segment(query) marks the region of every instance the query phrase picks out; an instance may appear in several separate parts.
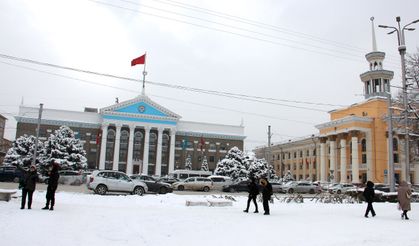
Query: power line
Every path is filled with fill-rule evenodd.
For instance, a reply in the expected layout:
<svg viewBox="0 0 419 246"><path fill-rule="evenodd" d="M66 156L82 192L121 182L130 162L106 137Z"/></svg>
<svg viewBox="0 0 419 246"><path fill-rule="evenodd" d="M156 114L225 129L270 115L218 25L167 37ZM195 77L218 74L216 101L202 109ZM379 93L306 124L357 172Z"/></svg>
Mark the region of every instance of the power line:
<svg viewBox="0 0 419 246"><path fill-rule="evenodd" d="M227 92L211 90L207 90L203 89L164 83L160 82L146 81L147 83L159 86L190 91L214 95L243 100L265 103L288 107L304 109L323 112L328 112L317 108L313 108L270 102L271 101L278 101L291 103L306 104L318 106L330 106L343 107L346 105L340 105L324 103L281 99L260 97L258 96L249 95ZM47 66L56 68L61 69L90 74L92 75L108 77L116 79L125 80L138 83L139 80L131 78L125 77L109 74L97 72L81 69L42 62L29 59L23 58L2 54L0 52L0 57L7 59L12 60L44 66ZM36 69L29 68L17 65L15 66L37 71ZM49 72L43 71L41 72L57 75L57 74ZM61 77L65 77L65 75L60 75ZM13 65L8 63L4 64Z"/></svg>
<svg viewBox="0 0 419 246"><path fill-rule="evenodd" d="M345 56L355 56L351 54L348 55L341 52L343 56L339 56L335 54L305 48L286 43L283 43L253 36L245 34L229 31L223 29L212 27L206 26L204 25L178 19L160 15L154 14L139 10L125 7L96 0L87 0L99 4L128 11L139 13L168 20L172 21L186 24L198 27L216 31L231 34L237 36L269 43L276 45L285 46L291 48L319 54L324 55L330 56L336 58L353 61L360 62L360 59L352 59Z"/></svg>

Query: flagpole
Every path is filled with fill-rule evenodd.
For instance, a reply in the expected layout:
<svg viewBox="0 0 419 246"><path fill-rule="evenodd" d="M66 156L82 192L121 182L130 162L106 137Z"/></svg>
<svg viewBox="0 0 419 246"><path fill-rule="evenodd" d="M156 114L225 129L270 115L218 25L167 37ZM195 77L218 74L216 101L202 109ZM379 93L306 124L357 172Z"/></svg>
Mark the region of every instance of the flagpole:
<svg viewBox="0 0 419 246"><path fill-rule="evenodd" d="M143 79L142 92L143 96L145 93L145 76L147 75L146 68L146 52L145 55L144 63L143 74Z"/></svg>

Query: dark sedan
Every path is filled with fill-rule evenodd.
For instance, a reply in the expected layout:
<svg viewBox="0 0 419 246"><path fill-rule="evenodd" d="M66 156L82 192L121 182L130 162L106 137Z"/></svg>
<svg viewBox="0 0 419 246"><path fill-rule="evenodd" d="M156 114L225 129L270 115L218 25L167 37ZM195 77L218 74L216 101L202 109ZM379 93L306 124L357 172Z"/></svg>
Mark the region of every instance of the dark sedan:
<svg viewBox="0 0 419 246"><path fill-rule="evenodd" d="M15 182L19 182L22 177L23 179L23 172L14 166L1 166L0 169L0 181Z"/></svg>
<svg viewBox="0 0 419 246"><path fill-rule="evenodd" d="M249 189L248 188L249 181L247 180L243 181L236 182L232 184L224 186L223 187L222 191L227 192L248 192Z"/></svg>
<svg viewBox="0 0 419 246"><path fill-rule="evenodd" d="M149 193L150 192L164 194L173 192L173 190L170 184L158 181L152 177L147 175L133 175L132 174L131 179L136 179L142 181L147 185Z"/></svg>

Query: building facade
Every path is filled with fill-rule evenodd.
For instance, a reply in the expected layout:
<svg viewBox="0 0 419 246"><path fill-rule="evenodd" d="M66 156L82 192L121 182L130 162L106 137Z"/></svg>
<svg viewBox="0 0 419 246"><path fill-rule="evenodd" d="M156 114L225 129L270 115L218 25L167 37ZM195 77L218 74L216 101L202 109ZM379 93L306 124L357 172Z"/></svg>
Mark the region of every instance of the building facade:
<svg viewBox="0 0 419 246"><path fill-rule="evenodd" d="M4 135L6 123L7 118L0 114L0 165L3 163L4 159L5 156L8 150L11 146L11 141L4 138Z"/></svg>
<svg viewBox="0 0 419 246"><path fill-rule="evenodd" d="M244 126L237 126L185 121L180 120L181 116L156 103L143 93L134 99L119 103L103 108L99 111L90 109L81 112L52 109L43 109L40 133L40 140L46 140L49 134L63 125L69 126L75 133L76 137L81 140L87 153L88 167L94 169L118 170L131 174L141 173L160 176L166 175L177 169L183 169L187 158L192 160L192 169L200 169L203 158L206 157L211 171L215 169L217 162L224 157L228 149L235 146L243 150ZM17 121L17 127L16 138L25 134L35 135L38 112L38 108L20 106L19 115L15 117Z"/></svg>

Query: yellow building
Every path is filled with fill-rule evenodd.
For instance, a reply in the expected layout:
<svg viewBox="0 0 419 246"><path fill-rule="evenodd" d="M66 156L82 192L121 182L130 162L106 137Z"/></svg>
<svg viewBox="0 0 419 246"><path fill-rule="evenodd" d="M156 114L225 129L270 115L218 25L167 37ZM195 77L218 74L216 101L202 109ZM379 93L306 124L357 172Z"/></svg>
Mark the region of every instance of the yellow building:
<svg viewBox="0 0 419 246"><path fill-rule="evenodd" d="M278 175L283 176L285 172L290 172L295 180L307 179L343 183L364 183L368 180L379 183L388 183L389 160L388 147L388 96L390 92L390 82L393 77L393 72L383 69L383 63L386 53L377 51L373 26L373 51L365 55L369 66L368 71L360 75L364 90L365 100L347 107L330 111L330 121L315 126L319 131L318 135L297 140L293 140L283 143L272 145L270 149L265 147L255 149L256 155L262 157L272 154L272 162ZM393 138L393 156L396 182L406 179L406 171L404 149L404 138L399 130L395 128ZM419 163L412 163L409 168L410 179L412 183L419 183Z"/></svg>

